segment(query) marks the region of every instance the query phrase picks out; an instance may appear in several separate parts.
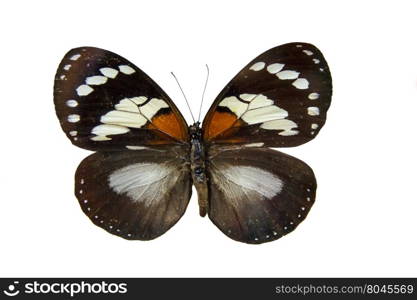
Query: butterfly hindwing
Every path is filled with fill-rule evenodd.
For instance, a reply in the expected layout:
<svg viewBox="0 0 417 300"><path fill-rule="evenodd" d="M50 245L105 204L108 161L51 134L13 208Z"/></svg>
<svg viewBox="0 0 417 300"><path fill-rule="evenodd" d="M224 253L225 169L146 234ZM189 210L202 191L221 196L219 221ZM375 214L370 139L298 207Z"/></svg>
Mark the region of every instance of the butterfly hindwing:
<svg viewBox="0 0 417 300"><path fill-rule="evenodd" d="M239 72L223 90L216 99L203 122L204 137L206 141L214 143L262 143L267 147L287 147L300 145L314 138L326 121L326 112L330 104L332 91L331 76L326 62L320 51L314 45L303 43L290 43L273 48L258 56Z"/></svg>
<svg viewBox="0 0 417 300"><path fill-rule="evenodd" d="M220 146L213 146L209 151L208 169L209 173L209 217L218 228L229 237L241 242L258 244L275 240L292 231L304 220L315 200L316 182L314 174L310 167L298 159L277 151L265 148L245 148L229 150L225 150Z"/></svg>
<svg viewBox="0 0 417 300"><path fill-rule="evenodd" d="M150 240L162 235L178 221L185 211L191 196L191 180L188 167L181 158L187 153L182 147L171 146L154 149L148 149L123 151L98 152L85 158L78 168L76 174L75 194L84 213L90 218L93 223L111 233L127 239Z"/></svg>
<svg viewBox="0 0 417 300"><path fill-rule="evenodd" d="M186 142L188 138L188 129L185 121L174 104L166 94L153 80L137 67L125 59L118 55L102 49L89 47L81 47L69 51L64 57L56 73L54 89L54 99L57 115L64 131L73 144L89 150L117 150L144 145L171 144Z"/></svg>

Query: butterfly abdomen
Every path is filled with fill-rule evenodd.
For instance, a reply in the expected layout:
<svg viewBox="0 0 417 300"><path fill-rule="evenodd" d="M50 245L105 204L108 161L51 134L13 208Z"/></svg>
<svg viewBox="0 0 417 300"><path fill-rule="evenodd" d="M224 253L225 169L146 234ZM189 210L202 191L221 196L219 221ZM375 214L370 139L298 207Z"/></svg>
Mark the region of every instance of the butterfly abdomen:
<svg viewBox="0 0 417 300"><path fill-rule="evenodd" d="M200 210L200 214L203 218L206 214L208 209L208 195L207 180L205 164L205 152L204 145L202 139L202 132L198 122L190 126L190 139L191 149L190 153L191 171L193 182L196 188L198 194L198 198Z"/></svg>

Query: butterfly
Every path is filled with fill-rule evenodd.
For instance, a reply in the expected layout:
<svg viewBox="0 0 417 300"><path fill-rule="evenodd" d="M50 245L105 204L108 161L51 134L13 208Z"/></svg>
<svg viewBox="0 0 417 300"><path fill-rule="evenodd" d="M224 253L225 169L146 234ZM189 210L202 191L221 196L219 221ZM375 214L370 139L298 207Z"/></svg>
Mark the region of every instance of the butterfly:
<svg viewBox="0 0 417 300"><path fill-rule="evenodd" d="M149 240L159 237L172 227L184 214L192 193L192 184L196 188L201 217L206 215L227 236L239 242L258 244L275 240L291 232L304 220L315 200L316 182L312 169L301 160L269 148L298 146L312 140L324 125L332 94L332 83L329 68L322 54L315 46L305 43L289 43L271 49L258 56L242 69L226 86L216 98L200 126L198 121L189 127L172 100L150 77L132 63L117 54L99 48L83 47L70 50L63 58L56 73L54 87L54 101L57 115L63 130L74 145L95 152L80 163L75 175L75 194L83 211L94 224L117 236L131 240Z"/></svg>

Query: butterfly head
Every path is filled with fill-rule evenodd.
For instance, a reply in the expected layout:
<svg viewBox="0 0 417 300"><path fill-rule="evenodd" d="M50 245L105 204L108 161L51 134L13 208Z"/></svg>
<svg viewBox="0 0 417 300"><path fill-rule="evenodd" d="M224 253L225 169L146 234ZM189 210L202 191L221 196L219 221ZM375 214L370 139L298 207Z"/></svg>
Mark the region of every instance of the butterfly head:
<svg viewBox="0 0 417 300"><path fill-rule="evenodd" d="M202 131L200 126L200 122L197 121L192 125L189 126L190 138L193 139L199 140L201 139Z"/></svg>

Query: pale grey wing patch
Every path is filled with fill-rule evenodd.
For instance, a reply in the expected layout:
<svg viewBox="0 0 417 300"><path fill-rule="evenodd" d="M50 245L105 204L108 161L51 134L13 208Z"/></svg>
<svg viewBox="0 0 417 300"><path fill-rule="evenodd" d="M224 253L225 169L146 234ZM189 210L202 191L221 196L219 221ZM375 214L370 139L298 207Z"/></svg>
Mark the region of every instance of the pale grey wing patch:
<svg viewBox="0 0 417 300"><path fill-rule="evenodd" d="M228 197L230 199L236 199L240 196L254 194L252 200L264 200L275 196L280 193L284 185L283 181L274 174L256 167L240 165L235 166L225 163L213 165L213 179Z"/></svg>
<svg viewBox="0 0 417 300"><path fill-rule="evenodd" d="M108 184L112 190L119 194L126 194L133 202L142 202L147 207L151 205L154 201L158 201L164 197L166 190L170 190L176 182L177 178L176 174L172 174L176 171L176 167L170 164L146 163L136 163L114 171L108 176Z"/></svg>

